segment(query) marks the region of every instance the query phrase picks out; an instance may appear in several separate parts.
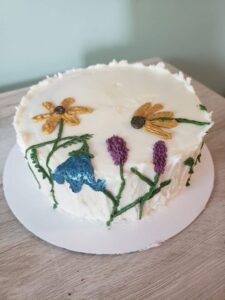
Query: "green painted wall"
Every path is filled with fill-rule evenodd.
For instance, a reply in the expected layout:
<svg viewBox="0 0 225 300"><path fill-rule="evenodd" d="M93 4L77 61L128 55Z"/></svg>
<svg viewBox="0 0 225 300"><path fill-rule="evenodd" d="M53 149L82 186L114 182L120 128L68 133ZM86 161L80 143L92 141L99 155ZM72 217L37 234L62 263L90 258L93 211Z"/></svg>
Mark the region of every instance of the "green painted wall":
<svg viewBox="0 0 225 300"><path fill-rule="evenodd" d="M0 0L0 91L5 91L10 89L24 86L35 82L48 74L74 67L86 66L100 62L110 62L113 58L120 59L126 59L133 61L157 56L169 61L217 91L223 94L225 90L225 0L219 0L88 0Z"/></svg>

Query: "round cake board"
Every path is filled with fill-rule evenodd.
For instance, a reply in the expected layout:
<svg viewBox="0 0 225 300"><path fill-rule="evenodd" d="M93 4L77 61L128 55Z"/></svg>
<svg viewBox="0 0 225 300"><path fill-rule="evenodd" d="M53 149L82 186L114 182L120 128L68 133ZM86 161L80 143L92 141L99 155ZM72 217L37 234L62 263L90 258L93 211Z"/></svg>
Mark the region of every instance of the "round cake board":
<svg viewBox="0 0 225 300"><path fill-rule="evenodd" d="M4 170L3 181L5 196L10 208L18 220L31 232L41 239L54 245L63 248L74 251L91 254L120 254L143 250L160 245L163 242L179 233L195 220L199 214L203 211L209 199L213 188L214 180L214 168L212 159L208 149L205 145L202 150L202 162L196 166L195 171L191 179L191 186L186 188L165 207L152 213L150 217L138 221L113 223L110 229L105 224L98 222L91 223L78 220L58 209L53 209L49 201L39 190L17 145L15 145L9 154Z"/></svg>

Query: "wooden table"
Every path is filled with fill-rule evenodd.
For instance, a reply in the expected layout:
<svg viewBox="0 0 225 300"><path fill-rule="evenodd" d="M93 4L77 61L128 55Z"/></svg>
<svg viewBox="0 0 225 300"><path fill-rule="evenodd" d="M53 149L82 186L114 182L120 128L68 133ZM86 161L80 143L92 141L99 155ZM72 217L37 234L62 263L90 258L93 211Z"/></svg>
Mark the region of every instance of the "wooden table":
<svg viewBox="0 0 225 300"><path fill-rule="evenodd" d="M225 131L225 99L198 82L194 81L193 84L200 98L209 109L214 111L213 117L216 122L207 138L207 144L213 156L216 174L215 187L207 208L195 222L181 233L158 247L144 252L114 256L98 256L75 253L52 246L37 238L23 227L17 220L9 209L4 198L1 178L0 195L0 300L17 299L41 300L48 299L60 300L69 299L124 299L172 299L192 299L225 299ZM3 173L3 166L10 149L15 143L15 134L11 124L15 107L28 89L21 89L0 95L0 135L1 139L0 152L0 172ZM154 59L147 62L155 62Z"/></svg>

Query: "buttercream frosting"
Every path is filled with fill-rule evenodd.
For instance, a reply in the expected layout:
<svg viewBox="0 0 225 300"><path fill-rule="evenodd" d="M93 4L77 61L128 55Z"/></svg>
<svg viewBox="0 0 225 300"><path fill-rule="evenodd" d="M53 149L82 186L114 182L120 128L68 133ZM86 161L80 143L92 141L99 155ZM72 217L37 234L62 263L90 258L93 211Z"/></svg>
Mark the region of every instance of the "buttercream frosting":
<svg viewBox="0 0 225 300"><path fill-rule="evenodd" d="M17 140L23 154L29 146L49 140L49 136L43 133L41 128L43 124L32 120L34 115L47 113L41 104L46 100L57 106L62 99L69 97L76 99L75 104L94 108L93 113L79 116L81 122L79 126L64 126L63 136L93 134L93 138L88 141L89 146L94 157L92 161L95 177L105 180L107 188L116 194L120 185L120 178L117 166L113 164L112 160L107 150L106 140L113 135L118 135L126 141L129 153L124 169L124 176L126 180L126 186L120 202L121 207L131 202L140 195L146 192L149 187L131 172L130 168L135 167L146 176L154 178L154 169L152 161L153 145L161 138L143 130L136 130L131 126L130 121L135 110L147 101L153 104L159 103L164 106L164 110L174 112L176 117L196 120L211 123L203 126L180 123L175 127L170 129L173 138L166 141L168 152L166 169L160 180L171 179L171 183L149 201L145 202L143 216L151 215L151 211L164 206L179 192L184 189L188 176L189 168L183 164L188 157L196 158L199 153L204 136L212 125L211 114L199 108L201 103L192 85L189 77L185 78L182 72L173 74L161 63L154 65L146 66L141 63L129 64L125 61L114 61L106 65L99 65L91 66L85 69L74 69L47 78L36 85L32 86L26 95L22 99L17 109L14 121L17 136ZM95 191L85 184L79 193L74 193L66 181L64 184L55 183L55 194L59 203L58 208L63 210L78 218L96 221L107 221L112 209L112 203L102 192ZM69 152L79 147L74 145L69 148L61 149L51 157L50 166L53 171L61 164L67 160ZM121 215L116 219L136 220L139 214L139 205ZM50 201L49 185L34 168L33 170L41 183L41 190L48 196ZM51 144L38 150L40 162L45 165L46 158L51 148ZM51 134L51 140L57 137L57 130Z"/></svg>

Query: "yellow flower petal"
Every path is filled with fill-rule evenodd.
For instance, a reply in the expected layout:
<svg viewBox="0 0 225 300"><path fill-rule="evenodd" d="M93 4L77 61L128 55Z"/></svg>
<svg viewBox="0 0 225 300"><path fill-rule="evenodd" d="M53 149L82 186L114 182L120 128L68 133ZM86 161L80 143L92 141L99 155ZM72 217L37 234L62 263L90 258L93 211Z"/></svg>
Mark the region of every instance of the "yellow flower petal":
<svg viewBox="0 0 225 300"><path fill-rule="evenodd" d="M81 114L89 113L93 112L93 109L89 107L79 106L72 106L74 107L70 107L67 111L67 113L72 114L70 113Z"/></svg>
<svg viewBox="0 0 225 300"><path fill-rule="evenodd" d="M164 130L157 126L152 124L151 121L147 121L144 126L144 129L149 132L158 136L164 139L170 139L172 138L172 134L171 133Z"/></svg>
<svg viewBox="0 0 225 300"><path fill-rule="evenodd" d="M153 114L151 118L151 120L164 117L170 118L174 117L174 113L169 111L165 111L161 112L158 112Z"/></svg>
<svg viewBox="0 0 225 300"><path fill-rule="evenodd" d="M53 117L49 119L44 123L44 125L42 127L43 132L44 132L48 134L52 133L55 129L58 123L61 118L62 117Z"/></svg>
<svg viewBox="0 0 225 300"><path fill-rule="evenodd" d="M65 112L62 116L62 117L67 124L72 125L79 125L80 121L75 115L74 113L73 115L68 113L69 112Z"/></svg>
<svg viewBox="0 0 225 300"><path fill-rule="evenodd" d="M172 128L177 126L177 121L175 120L153 120L149 121L152 122L150 123L159 127L168 128Z"/></svg>
<svg viewBox="0 0 225 300"><path fill-rule="evenodd" d="M75 102L75 98L70 97L63 99L60 105L58 106L62 106L65 110L64 114L62 109L59 113L55 112L55 107L56 107L53 103L46 101L42 103L43 107L44 107L51 112L50 113L37 115L33 117L33 120L37 121L41 121L46 120L46 121L42 127L42 130L46 133L52 133L61 119L65 121L67 124L72 125L78 125L81 121L77 118L76 114L82 114L89 113L93 111L93 109L89 107L79 106L71 106L71 104Z"/></svg>
<svg viewBox="0 0 225 300"><path fill-rule="evenodd" d="M71 97L70 97L63 99L63 101L61 103L62 106L67 110L71 104L73 104L75 101L75 99Z"/></svg>
<svg viewBox="0 0 225 300"><path fill-rule="evenodd" d="M40 121L48 119L52 117L52 114L41 114L37 115L33 117L31 118L36 121Z"/></svg>
<svg viewBox="0 0 225 300"><path fill-rule="evenodd" d="M160 110L163 109L163 105L161 104L156 104L154 105L146 111L145 115L147 119L151 118L151 117L155 112Z"/></svg>
<svg viewBox="0 0 225 300"><path fill-rule="evenodd" d="M145 103L142 105L135 111L134 116L140 116L145 117L146 110L150 109L152 107L151 104L152 103L147 103L149 102Z"/></svg>
<svg viewBox="0 0 225 300"><path fill-rule="evenodd" d="M47 102L43 102L42 105L42 106L51 112L53 112L55 107L55 105L50 102L46 101Z"/></svg>

